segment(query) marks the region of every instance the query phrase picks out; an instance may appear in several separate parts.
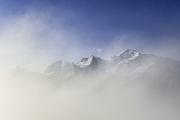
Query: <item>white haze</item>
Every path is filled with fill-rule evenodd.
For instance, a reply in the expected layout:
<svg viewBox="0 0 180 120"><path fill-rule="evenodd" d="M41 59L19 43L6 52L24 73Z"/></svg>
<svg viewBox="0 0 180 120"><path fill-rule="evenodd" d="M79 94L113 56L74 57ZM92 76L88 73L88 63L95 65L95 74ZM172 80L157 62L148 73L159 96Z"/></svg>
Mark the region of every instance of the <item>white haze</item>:
<svg viewBox="0 0 180 120"><path fill-rule="evenodd" d="M61 59L68 61L72 61L79 58L86 54L89 50L87 47L85 50L79 41L79 36L74 33L71 32L71 33L66 30L64 25L60 24L58 25L58 29L57 27L53 22L53 18L50 14L46 14L42 13L36 14L33 12L29 12L27 13L22 15L14 16L10 16L2 26L0 30L0 50L1 60L0 65L2 70L0 71L4 71L4 69L11 68L11 69L17 66L23 66L27 67L36 71L42 71L47 65L56 60Z"/></svg>
<svg viewBox="0 0 180 120"><path fill-rule="evenodd" d="M180 117L179 112L179 97L177 94L173 95L163 95L159 94L155 95L152 87L152 91L146 88L146 84L137 82L132 79L126 78L119 76L119 80L115 79L115 77L111 77L104 75L94 77L90 75L83 77L77 77L67 82L56 82L44 78L39 74L34 76L35 73L31 75L27 75L22 70L21 77L10 73L14 71L9 71L17 66L17 65L25 67L33 71L42 71L52 62L60 58L71 61L79 58L84 55L89 54L88 50L84 48L81 44L72 40L79 37L75 35L68 37L68 33L63 31L63 27L58 29L48 26L46 20L44 20L44 16L39 16L32 14L27 14L25 15L16 17L15 20L9 20L0 31L0 53L1 57L0 68L1 73L0 84L0 119L3 120L153 120L179 120ZM110 51L115 48L108 48L105 57L112 53L112 55L118 51ZM59 81L64 81L63 78L59 78ZM99 51L101 51L99 47Z"/></svg>

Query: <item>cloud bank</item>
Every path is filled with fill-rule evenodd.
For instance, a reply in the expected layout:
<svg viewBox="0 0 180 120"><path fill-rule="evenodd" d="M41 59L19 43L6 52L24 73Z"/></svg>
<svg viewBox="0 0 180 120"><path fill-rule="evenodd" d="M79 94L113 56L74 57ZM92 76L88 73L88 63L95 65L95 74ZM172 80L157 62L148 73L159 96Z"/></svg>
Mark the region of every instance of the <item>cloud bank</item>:
<svg viewBox="0 0 180 120"><path fill-rule="evenodd" d="M0 79L0 91L1 96L0 103L0 119L5 120L53 120L93 120L110 120L115 119L132 120L171 120L169 119L178 120L179 118L179 96L174 97L164 96L160 94L155 95L151 95L153 90L149 89L150 93L142 82L140 85L137 81L133 82L127 78L122 80L121 76L118 81L113 77L102 76L100 77L91 77L93 76L75 78L71 81L65 84L53 84L54 81L41 78L41 73L34 77L34 74L26 76L26 72L21 71L22 76L2 76ZM118 54L119 51L127 47L138 49L152 53L162 54L160 52L176 56L178 48L171 49L174 44L167 48L168 43L162 44L162 48L158 45L154 47L147 47L146 43L142 43L139 41L139 37L129 35L115 38L111 44L103 48L94 48L84 44L83 40L78 32L77 33L69 32L63 24L53 24L52 15L30 12L20 15L10 17L0 30L0 57L1 55L0 69L1 73L5 72L9 74L8 70L16 67L17 65L25 67L33 71L43 71L49 63L61 59L69 61L73 61L84 56L86 56L95 51L103 56L108 57L113 54ZM60 81L63 81L63 78L59 78Z"/></svg>

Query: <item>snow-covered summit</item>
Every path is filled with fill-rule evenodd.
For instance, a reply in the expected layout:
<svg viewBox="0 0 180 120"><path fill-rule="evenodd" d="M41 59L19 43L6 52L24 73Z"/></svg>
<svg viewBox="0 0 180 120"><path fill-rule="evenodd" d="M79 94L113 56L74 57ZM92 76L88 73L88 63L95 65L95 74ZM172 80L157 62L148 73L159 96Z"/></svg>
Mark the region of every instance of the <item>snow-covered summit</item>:
<svg viewBox="0 0 180 120"><path fill-rule="evenodd" d="M122 51L119 56L114 56L110 61L102 59L102 58L94 56L95 55L90 55L89 57L85 57L80 60L79 62L75 63L66 63L66 64L62 61L61 60L54 63L50 65L46 71L47 72L48 70L48 73L62 71L66 70L68 67L68 71L69 69L73 69L71 71L77 70L86 71L90 71L104 68L103 69L109 69L113 66L115 66L123 63L127 63L129 61L134 60L142 54L136 50L131 49L127 49L123 51Z"/></svg>
<svg viewBox="0 0 180 120"><path fill-rule="evenodd" d="M142 54L136 50L130 49L126 49L120 53L121 54L117 56L113 56L111 59L111 62L114 62L111 64L118 64L121 63L119 64L130 62L128 61L133 61L137 58L141 56Z"/></svg>
<svg viewBox="0 0 180 120"><path fill-rule="evenodd" d="M90 57L85 57L81 59L78 63L75 64L77 68L78 67L81 69L92 69L90 70L94 69L93 70L97 68L103 61L104 60L99 57L96 57L92 55L88 56Z"/></svg>
<svg viewBox="0 0 180 120"><path fill-rule="evenodd" d="M90 55L89 57L85 57L80 60L81 61L76 64L80 66L78 67L84 68L94 63L96 58L94 57L96 56Z"/></svg>
<svg viewBox="0 0 180 120"><path fill-rule="evenodd" d="M127 49L123 51L123 53L122 51L120 55L121 59L127 59L131 60L136 58L142 54L136 50L131 49Z"/></svg>
<svg viewBox="0 0 180 120"><path fill-rule="evenodd" d="M89 57L85 57L80 60L76 65L77 65L81 68L85 68L89 66L94 66L100 63L103 59L102 59L99 57L93 56L95 55L90 55Z"/></svg>
<svg viewBox="0 0 180 120"><path fill-rule="evenodd" d="M162 63L162 59L164 61L170 61L163 58L157 56L153 56L148 54L143 54L137 51L138 50L126 49L119 55L118 56L114 56L111 60L107 60L91 55L88 57L81 58L79 62L67 63L66 64L62 61L61 60L51 64L51 65L47 67L46 72L46 73L51 74L62 74L62 75L74 73L102 73L102 74L107 72L105 71L120 71L126 69L130 70L135 70L135 69L143 66L147 66L153 64L157 64Z"/></svg>

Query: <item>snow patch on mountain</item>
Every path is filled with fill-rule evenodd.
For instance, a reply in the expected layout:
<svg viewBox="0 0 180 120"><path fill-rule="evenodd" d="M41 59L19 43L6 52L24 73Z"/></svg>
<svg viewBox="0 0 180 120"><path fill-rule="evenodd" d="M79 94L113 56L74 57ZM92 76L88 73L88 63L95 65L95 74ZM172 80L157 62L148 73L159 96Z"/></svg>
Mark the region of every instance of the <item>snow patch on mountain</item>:
<svg viewBox="0 0 180 120"><path fill-rule="evenodd" d="M131 49L127 49L123 51L120 55L121 58L124 59L132 60L136 58L142 54L136 50Z"/></svg>
<svg viewBox="0 0 180 120"><path fill-rule="evenodd" d="M129 61L134 60L140 56L141 54L141 53L135 50L129 49L125 49L119 56L115 56L110 60L106 60L99 57L93 56L95 55L90 55L89 57L85 57L80 60L79 62L75 63L66 63L62 61L61 60L56 62L52 64L47 68L46 73L57 73L61 72L61 73L68 70L71 71L91 71L91 72L96 70L100 70L101 72L114 71L119 68L119 66L123 64L127 64Z"/></svg>
<svg viewBox="0 0 180 120"><path fill-rule="evenodd" d="M76 64L77 65L81 68L84 68L93 64L94 63L96 58L92 55L89 57L85 57L80 60L81 61Z"/></svg>

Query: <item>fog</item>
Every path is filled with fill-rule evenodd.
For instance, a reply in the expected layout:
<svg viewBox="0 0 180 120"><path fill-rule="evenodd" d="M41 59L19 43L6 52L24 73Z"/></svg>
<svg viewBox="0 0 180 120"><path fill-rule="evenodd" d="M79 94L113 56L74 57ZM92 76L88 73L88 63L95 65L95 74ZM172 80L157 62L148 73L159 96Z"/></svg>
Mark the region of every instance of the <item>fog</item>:
<svg viewBox="0 0 180 120"><path fill-rule="evenodd" d="M22 119L31 120L48 120L52 119L57 120L61 119L64 120L84 120L82 119L92 120L90 119L99 120L121 119L128 120L134 119L141 120L148 120L152 119L159 120L168 120L172 119L177 120L179 119L179 94L175 93L178 92L170 93L166 92L165 94L155 87L157 83L154 83L154 86L148 85L144 82L140 82L135 79L129 79L125 77L118 76L118 79L113 77L107 76L102 76L90 77L89 75L85 77L75 77L68 81L61 78L58 79L59 81L54 82L49 79L41 79L36 76L27 76L23 73L21 77L14 75L11 77L5 79L1 79L0 84L1 91L0 108L0 118L4 120L24 120Z"/></svg>
<svg viewBox="0 0 180 120"><path fill-rule="evenodd" d="M15 21L8 21L3 27L0 32L0 52L1 56L0 69L1 73L0 78L0 119L5 120L121 120L179 120L180 116L179 101L179 78L178 71L168 78L167 75L169 67L165 67L166 69L160 69L161 64L158 64L150 70L150 73L161 73L159 74L153 74L158 78L157 81L151 81L151 76L146 75L140 78L139 77L144 71L148 69L148 66L143 66L133 72L129 70L124 70L119 73L111 74L102 73L98 72L93 74L80 75L76 75L69 79L59 76L56 78L49 76L43 72L50 63L60 59L67 61L76 60L92 52L93 50L86 49L83 45L72 38L80 38L76 34L69 37L67 32L63 31L63 27L58 29L47 25L47 15L43 15L37 16L31 13L25 15L16 17ZM112 44L105 51L102 56L108 56L111 54L116 54L119 49ZM131 45L122 46L124 45L120 42L122 50L125 47L131 47ZM102 51L99 47L97 51ZM171 80L171 83L167 82L167 80ZM146 50L149 51L153 53L153 50ZM22 68L16 67L21 66Z"/></svg>

